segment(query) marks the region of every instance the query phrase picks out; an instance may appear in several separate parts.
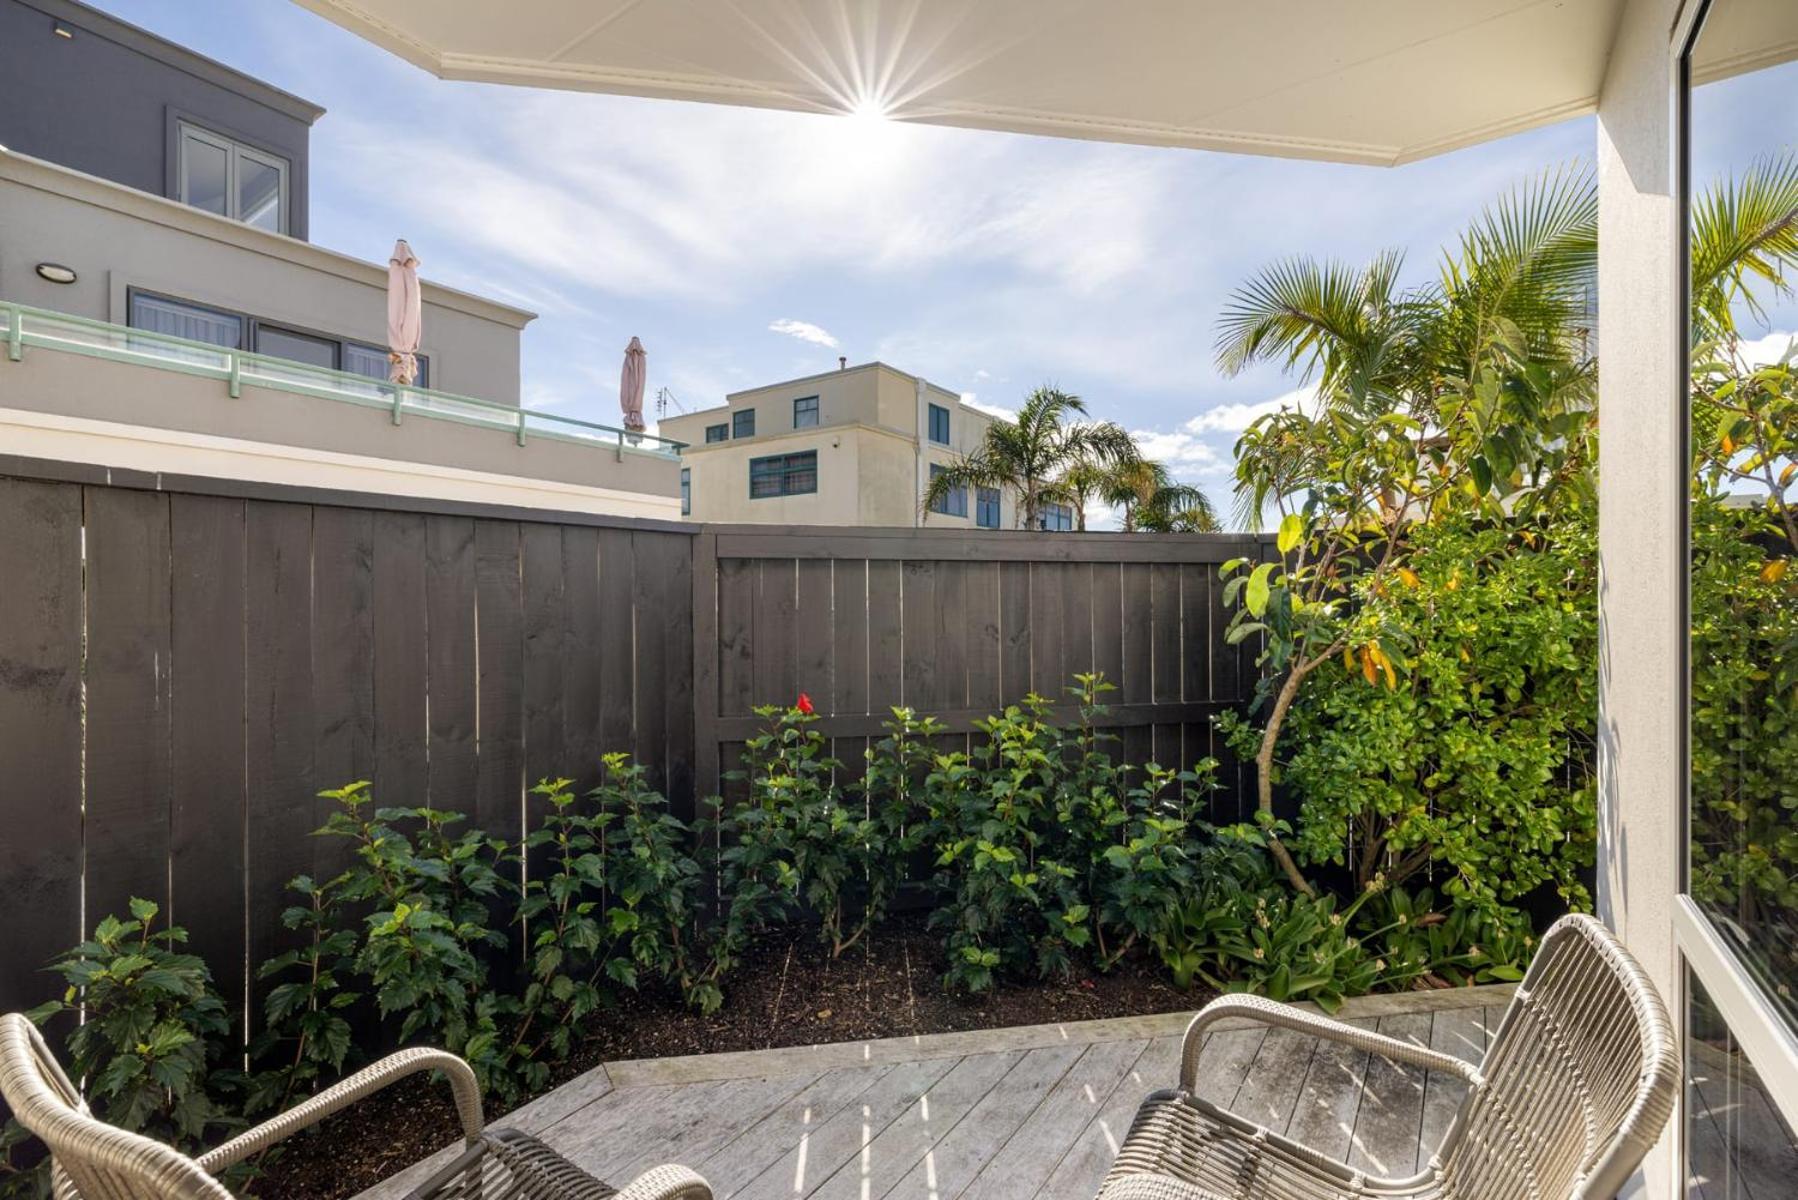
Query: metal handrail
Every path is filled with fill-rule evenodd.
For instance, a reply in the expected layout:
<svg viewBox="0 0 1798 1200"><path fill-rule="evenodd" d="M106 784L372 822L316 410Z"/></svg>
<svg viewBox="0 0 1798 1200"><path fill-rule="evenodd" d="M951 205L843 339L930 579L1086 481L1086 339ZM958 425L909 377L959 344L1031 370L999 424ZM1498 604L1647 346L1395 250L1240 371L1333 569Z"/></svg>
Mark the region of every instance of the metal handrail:
<svg viewBox="0 0 1798 1200"><path fill-rule="evenodd" d="M677 458L687 443L599 423L464 395L371 379L366 376L0 300L8 358L18 362L26 347L39 347L222 380L233 398L246 385L388 410L396 426L407 416L421 416L502 430L523 446L531 436L607 447L615 451Z"/></svg>

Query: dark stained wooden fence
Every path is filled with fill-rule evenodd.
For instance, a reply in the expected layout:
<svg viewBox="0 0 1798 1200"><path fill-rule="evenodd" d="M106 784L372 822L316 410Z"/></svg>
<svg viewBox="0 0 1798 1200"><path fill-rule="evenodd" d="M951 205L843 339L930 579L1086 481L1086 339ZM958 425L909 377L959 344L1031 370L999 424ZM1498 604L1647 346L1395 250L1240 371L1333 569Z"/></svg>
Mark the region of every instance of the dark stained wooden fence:
<svg viewBox="0 0 1798 1200"><path fill-rule="evenodd" d="M1219 567L1232 557L1255 557L1272 549L1255 536L1008 533L926 529L839 530L712 526L695 543L697 782L701 796L725 791L744 742L764 724L754 707L790 703L802 691L813 700L836 757L855 772L896 704L934 715L948 728L944 748L967 748L976 722L1035 691L1073 715L1067 691L1077 673L1100 672L1114 687L1104 719L1126 761L1186 768L1211 755L1222 764L1212 817L1235 821L1245 812L1242 771L1213 730L1217 712L1244 704L1253 690L1253 648L1227 645Z"/></svg>
<svg viewBox="0 0 1798 1200"><path fill-rule="evenodd" d="M346 864L341 841L308 837L328 812L318 790L368 778L381 802L452 809L497 836L516 841L527 819L525 781L564 774L589 787L602 750L629 750L650 767L656 784L691 806L691 537L683 527L560 516L555 523L439 511L253 498L279 490L225 484L209 494L167 488L0 477L0 906L6 931L0 956L0 1011L37 1003L61 990L40 966L133 896L153 899L188 930L230 1000L243 1002L253 967L283 947L287 881L298 873L329 874Z"/></svg>
<svg viewBox="0 0 1798 1200"><path fill-rule="evenodd" d="M702 527L111 471L0 458L0 1012L41 1002L60 988L40 967L134 895L153 899L186 928L235 1009L254 999L253 967L288 945L279 919L293 875L335 873L347 861L342 843L308 836L329 811L318 790L368 778L380 802L451 809L510 842L534 819L527 784L563 774L589 787L603 751L630 750L683 816L692 816L760 724L751 708L811 694L838 755L852 771L892 705L907 704L943 720L949 745L967 746L974 721L1033 691L1061 700L1073 673L1100 670L1117 686L1108 720L1127 759L1185 766L1212 754L1225 762L1213 816L1232 820L1244 810L1241 773L1215 738L1210 718L1250 694L1250 651L1224 644L1219 563L1266 549L1248 537Z"/></svg>

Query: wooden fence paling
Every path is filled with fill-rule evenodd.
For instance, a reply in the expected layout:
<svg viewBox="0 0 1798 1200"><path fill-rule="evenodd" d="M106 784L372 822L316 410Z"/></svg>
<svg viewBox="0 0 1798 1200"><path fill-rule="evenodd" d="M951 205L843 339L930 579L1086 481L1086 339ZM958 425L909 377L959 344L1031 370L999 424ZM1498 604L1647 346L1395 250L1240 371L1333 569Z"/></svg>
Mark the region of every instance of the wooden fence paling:
<svg viewBox="0 0 1798 1200"><path fill-rule="evenodd" d="M1125 761L1185 768L1219 752L1211 728L1215 714L1246 702L1253 672L1242 669L1243 648L1226 645L1217 571L1227 559L1260 555L1262 539L1233 535L1156 537L978 534L957 530L796 530L718 526L703 532L695 558L695 732L701 796L721 788L720 778L763 724L754 707L789 703L804 690L819 711L818 728L852 777L861 774L863 751L880 736L891 707L902 703L945 723L944 748L968 748L978 720L1034 691L1050 700L1057 720L1076 713L1066 692L1075 673L1102 672L1114 686L1103 721ZM1214 818L1235 820L1242 811L1241 775L1235 763L1220 754L1222 785L1210 808Z"/></svg>
<svg viewBox="0 0 1798 1200"><path fill-rule="evenodd" d="M525 794L538 778L564 776L590 787L602 752L632 751L682 819L694 818L761 724L752 708L810 695L847 778L857 777L892 705L910 704L943 720L945 749L977 743L976 721L1036 690L1071 718L1065 690L1074 672L1101 671L1117 686L1106 720L1125 759L1187 766L1215 751L1212 717L1244 700L1253 680L1251 649L1224 645L1218 564L1264 552L1258 538L709 527L111 471L87 466L0 459L0 472L0 794L0 903L10 915L0 970L0 1011L29 1007L61 991L41 966L134 894L161 902L207 960L245 1035L254 1033L263 992L253 967L293 942L279 920L293 875L329 876L348 862L346 846L310 836L330 808L317 791L367 777L382 805L428 804L464 814L490 834L515 844L544 807ZM1213 814L1232 819L1242 810L1242 771L1230 760Z"/></svg>

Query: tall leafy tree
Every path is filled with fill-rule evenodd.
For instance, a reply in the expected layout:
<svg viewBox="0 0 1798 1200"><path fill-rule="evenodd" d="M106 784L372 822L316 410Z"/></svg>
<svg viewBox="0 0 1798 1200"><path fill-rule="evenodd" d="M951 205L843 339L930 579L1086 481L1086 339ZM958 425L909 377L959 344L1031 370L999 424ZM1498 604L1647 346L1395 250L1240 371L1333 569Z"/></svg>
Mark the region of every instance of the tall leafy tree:
<svg viewBox="0 0 1798 1200"><path fill-rule="evenodd" d="M1402 257L1390 251L1361 268L1300 258L1276 264L1237 289L1223 317L1217 348L1218 365L1228 375L1268 360L1318 384L1313 411L1283 410L1255 422L1237 444L1239 514L1252 526L1271 510L1279 518L1278 560L1238 567L1226 597L1238 606L1230 637L1259 637L1264 647L1256 761L1259 814L1275 861L1297 889L1312 890L1279 836L1272 795L1281 730L1301 688L1324 663L1345 656L1391 688L1406 663L1401 630L1377 624L1381 609L1358 601L1411 576L1412 530L1455 510L1514 517L1548 505L1591 500L1595 365L1584 323L1596 264L1596 187L1587 170L1546 173L1493 205L1445 252L1436 280L1422 286L1401 286Z"/></svg>
<svg viewBox="0 0 1798 1200"><path fill-rule="evenodd" d="M934 475L921 502L926 513L957 489L982 487L1010 489L1018 498L1018 526L1028 529L1039 528L1045 508L1052 503L1074 503L1077 495L1067 475L1084 464L1108 467L1135 459L1139 453L1128 433L1115 423L1086 421L1086 404L1077 396L1047 386L1031 392L1014 422L996 421L987 428L981 444Z"/></svg>

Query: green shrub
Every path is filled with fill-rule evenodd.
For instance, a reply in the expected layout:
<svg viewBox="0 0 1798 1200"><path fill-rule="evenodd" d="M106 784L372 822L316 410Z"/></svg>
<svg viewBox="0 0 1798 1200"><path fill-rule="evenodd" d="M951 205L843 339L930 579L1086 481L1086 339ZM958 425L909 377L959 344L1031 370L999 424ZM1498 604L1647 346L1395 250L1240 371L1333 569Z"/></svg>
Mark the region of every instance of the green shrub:
<svg viewBox="0 0 1798 1200"><path fill-rule="evenodd" d="M179 949L188 939L181 926L156 927L159 907L149 900L131 898L129 920L108 914L97 925L92 936L55 960L50 967L66 981L64 997L32 1009L27 1016L41 1026L60 1015L85 1017L66 1034L58 1061L81 1087L95 1115L105 1122L194 1153L208 1140L240 1124L226 1114L218 1099L237 1091L241 1073L225 1066L230 1021L204 961ZM0 1196L44 1199L51 1194L47 1159L27 1165L20 1152L31 1136L11 1119L0 1134Z"/></svg>
<svg viewBox="0 0 1798 1200"><path fill-rule="evenodd" d="M343 1013L362 999L362 994L344 986L355 978L356 931L340 924L341 889L332 881L320 884L303 874L288 884L305 899L283 911L283 926L304 936L303 947L283 953L259 965L258 978L264 980L290 976L270 989L264 1001L264 1023L249 1047L252 1063L269 1064L249 1076L245 1099L246 1113L283 1109L294 1099L312 1093L323 1080L340 1074L352 1047L353 1029Z"/></svg>
<svg viewBox="0 0 1798 1200"><path fill-rule="evenodd" d="M96 925L93 936L51 964L68 984L64 997L31 1010L30 1018L40 1025L57 1015L81 1013L85 1019L66 1036L64 1066L71 1077L85 1081L85 1095L98 1116L110 1124L188 1149L201 1144L210 1129L232 1125L213 1098L227 1078L215 1069L230 1028L227 1014L205 962L176 948L187 942L187 931L178 925L155 930L159 907L150 901L133 897L128 921L109 915Z"/></svg>
<svg viewBox="0 0 1798 1200"><path fill-rule="evenodd" d="M693 832L669 811L666 799L647 785L644 768L622 752L604 755L601 783L588 795L597 803L603 834L606 905L604 925L618 939L607 962L608 977L634 989L644 977L677 984L689 1001L706 1008L705 997L696 996L704 951L700 917L701 865L691 852Z"/></svg>
<svg viewBox="0 0 1798 1200"><path fill-rule="evenodd" d="M1151 764L1139 769L1123 766L1111 750L1112 737L1099 731L1110 685L1098 674L1082 674L1067 691L1078 709L1075 722L1063 729L1049 720L1050 702L1034 693L995 717L975 723L980 740L974 752L936 755L923 788L926 812L918 840L931 849L936 866L933 926L944 931L949 986L979 993L1002 977L1068 976L1083 962L1105 971L1164 932L1194 883L1190 827L1198 802L1211 785L1215 764L1207 759L1190 772L1176 772Z"/></svg>
<svg viewBox="0 0 1798 1200"><path fill-rule="evenodd" d="M1081 897L1076 867L1051 856L1059 847L1044 834L1056 822L1056 800L1063 783L1058 734L1047 721L1049 701L1033 693L1000 714L974 723L983 742L971 757L958 752L938 756L926 783L930 843L936 853L938 902L931 924L946 931L947 984L976 992L991 988L998 973L1044 976L1071 972L1073 952L1091 942L1090 905Z"/></svg>
<svg viewBox="0 0 1798 1200"><path fill-rule="evenodd" d="M1439 908L1436 895L1428 887L1414 894L1398 887L1381 892L1369 907L1382 942L1382 986L1394 990L1422 982L1464 985L1521 981L1537 942L1526 917L1507 909L1477 904L1464 897L1451 898L1446 910Z"/></svg>
<svg viewBox="0 0 1798 1200"><path fill-rule="evenodd" d="M1596 839L1596 795L1591 770L1597 684L1593 529L1584 520L1568 519L1541 526L1448 520L1414 532L1413 565L1367 595L1360 619L1384 629L1383 654L1403 658L1403 671L1388 671L1366 650L1317 671L1318 684L1299 693L1289 711L1277 780L1299 807L1294 848L1302 862L1348 866L1358 894L1379 878L1400 886L1427 871L1439 875L1443 892L1498 910L1547 883L1574 909L1590 907L1581 873L1592 865ZM1218 722L1239 754L1259 745L1260 729L1236 713Z"/></svg>

